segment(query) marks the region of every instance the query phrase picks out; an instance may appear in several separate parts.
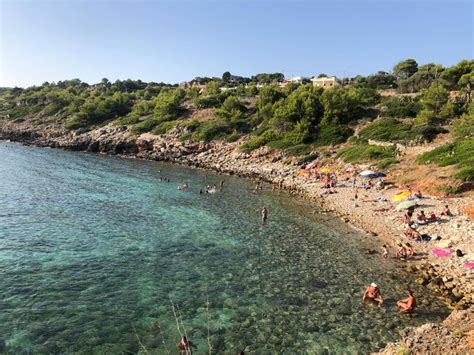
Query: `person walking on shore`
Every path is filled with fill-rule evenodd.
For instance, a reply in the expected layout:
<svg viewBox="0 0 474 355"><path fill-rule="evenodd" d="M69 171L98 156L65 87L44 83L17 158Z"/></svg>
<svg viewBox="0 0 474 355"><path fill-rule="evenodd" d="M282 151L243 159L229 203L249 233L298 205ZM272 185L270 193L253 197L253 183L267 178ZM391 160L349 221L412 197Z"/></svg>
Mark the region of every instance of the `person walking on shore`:
<svg viewBox="0 0 474 355"><path fill-rule="evenodd" d="M262 223L265 223L266 219L267 221L268 215L268 211L266 207L264 206L263 206L261 211L261 215Z"/></svg>

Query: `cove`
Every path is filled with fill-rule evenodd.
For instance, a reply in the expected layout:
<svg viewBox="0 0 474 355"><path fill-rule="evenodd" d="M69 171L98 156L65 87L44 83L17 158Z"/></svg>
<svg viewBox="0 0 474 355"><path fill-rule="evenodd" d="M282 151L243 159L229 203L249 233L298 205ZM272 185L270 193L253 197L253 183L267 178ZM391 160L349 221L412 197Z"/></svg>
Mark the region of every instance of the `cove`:
<svg viewBox="0 0 474 355"><path fill-rule="evenodd" d="M366 249L380 249L378 241L318 211L316 206L282 192L271 193L268 187L258 196L251 193L255 183L250 180L231 176L222 176L168 164L22 146L0 141L0 341L6 353L138 353L141 348L137 337L151 354L175 353L179 336L173 311L173 302L188 335L197 346L196 354L208 353L208 329L214 353L235 353L242 350L255 353L365 353L377 350L396 338L403 327L441 320L449 313L442 301L422 286L396 262L382 260L379 254L367 256ZM417 315L412 318L397 314L395 300L405 296L408 285L412 287L420 300ZM362 292L371 281L379 284L386 303L382 308L361 304ZM224 179L224 188L215 194L199 194L199 189ZM265 205L269 211L269 221L262 226L259 209ZM186 181L191 190L179 191L175 188ZM159 181L160 175L169 178L169 183Z"/></svg>

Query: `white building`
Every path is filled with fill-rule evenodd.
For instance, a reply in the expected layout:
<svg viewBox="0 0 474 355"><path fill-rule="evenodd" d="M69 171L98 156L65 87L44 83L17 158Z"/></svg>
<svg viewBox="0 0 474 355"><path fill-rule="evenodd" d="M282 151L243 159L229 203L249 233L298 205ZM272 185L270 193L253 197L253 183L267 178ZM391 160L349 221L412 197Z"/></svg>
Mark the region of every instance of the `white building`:
<svg viewBox="0 0 474 355"><path fill-rule="evenodd" d="M329 88L334 86L338 84L335 76L331 76L333 77L326 77L316 78L316 77L311 79L313 86L321 87L325 88Z"/></svg>

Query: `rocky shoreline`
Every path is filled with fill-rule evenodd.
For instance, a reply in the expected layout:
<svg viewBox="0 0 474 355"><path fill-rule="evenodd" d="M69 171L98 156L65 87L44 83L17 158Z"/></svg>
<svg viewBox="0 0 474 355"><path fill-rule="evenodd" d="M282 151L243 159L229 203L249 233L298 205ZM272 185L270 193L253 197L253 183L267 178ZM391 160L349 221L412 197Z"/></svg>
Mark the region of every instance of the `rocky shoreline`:
<svg viewBox="0 0 474 355"><path fill-rule="evenodd" d="M337 194L322 195L318 183L298 174L298 161L281 152L264 147L249 153L242 152L239 148L241 142L230 143L216 142L181 142L173 132L165 136L157 136L150 134L143 134L138 137L131 135L126 127L105 126L88 132L69 132L57 127L40 128L30 126L27 122L19 123L4 120L0 126L0 139L38 146L60 148L77 151L85 151L175 163L201 169L213 170L219 173L236 175L257 179L271 183L316 202L325 211L336 215L345 223L351 223L380 238L382 244L393 245L401 231L397 217L383 211L390 209L389 203L380 199L376 192L365 192L365 202L354 201L352 190L349 183L342 182ZM425 325L416 329L408 330L397 344L389 344L381 353L386 354L396 353L401 349L418 353L437 353L437 349L444 349L462 353L474 351L474 290L471 270L464 267L465 261L474 261L472 237L474 233L474 223L461 213L467 202L462 199L450 199L448 203L456 216L439 225L427 227L426 232L432 234L443 234L442 241L462 250L467 255L460 259L455 254L446 260L440 260L432 256L427 246L417 249L425 258L406 263L407 270L418 274L417 282L433 289L443 295L454 311L446 321L448 325ZM440 208L446 202L431 198L426 208ZM343 163L328 160L327 163L333 170L344 171ZM430 347L431 334L437 334L437 347Z"/></svg>

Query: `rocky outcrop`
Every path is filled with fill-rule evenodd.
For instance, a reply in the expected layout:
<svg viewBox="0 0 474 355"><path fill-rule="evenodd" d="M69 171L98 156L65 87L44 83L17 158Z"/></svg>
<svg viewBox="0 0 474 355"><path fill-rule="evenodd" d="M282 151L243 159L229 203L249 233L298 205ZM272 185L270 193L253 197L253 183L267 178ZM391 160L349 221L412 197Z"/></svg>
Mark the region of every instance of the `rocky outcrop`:
<svg viewBox="0 0 474 355"><path fill-rule="evenodd" d="M410 354L472 354L474 351L474 332L472 323L474 316L472 309L462 311L453 311L448 318L440 324L428 323L416 328L407 328L401 333L401 338L398 342L389 344L377 354L389 355Z"/></svg>

